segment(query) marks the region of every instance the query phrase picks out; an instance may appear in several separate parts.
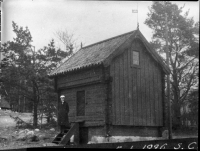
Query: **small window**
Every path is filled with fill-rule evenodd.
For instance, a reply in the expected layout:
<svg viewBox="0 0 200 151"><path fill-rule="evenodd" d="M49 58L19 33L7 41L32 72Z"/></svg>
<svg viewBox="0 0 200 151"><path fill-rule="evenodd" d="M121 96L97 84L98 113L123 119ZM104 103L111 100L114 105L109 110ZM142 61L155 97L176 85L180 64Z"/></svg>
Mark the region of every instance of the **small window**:
<svg viewBox="0 0 200 151"><path fill-rule="evenodd" d="M139 60L139 52L137 51L132 51L132 64L138 66L140 65Z"/></svg>
<svg viewBox="0 0 200 151"><path fill-rule="evenodd" d="M77 91L77 116L85 116L85 91L84 90L82 91Z"/></svg>

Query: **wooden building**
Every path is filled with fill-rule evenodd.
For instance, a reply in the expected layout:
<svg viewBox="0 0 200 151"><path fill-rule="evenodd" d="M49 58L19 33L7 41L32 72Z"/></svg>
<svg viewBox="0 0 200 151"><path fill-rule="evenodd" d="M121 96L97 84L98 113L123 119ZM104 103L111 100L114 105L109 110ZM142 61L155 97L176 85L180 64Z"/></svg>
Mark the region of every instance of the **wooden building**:
<svg viewBox="0 0 200 151"><path fill-rule="evenodd" d="M166 126L165 122L166 118L164 91L165 83L164 79L165 75L170 73L169 69L158 54L152 49L145 38L139 30L137 30L108 39L82 48L48 75L55 80L55 88L59 95L64 94L69 104L70 109L69 116L70 122L80 121L84 121L82 128L87 135L89 141L93 135L100 136L160 136L160 128Z"/></svg>
<svg viewBox="0 0 200 151"><path fill-rule="evenodd" d="M4 98L6 97L1 97L0 100L0 109L8 110L11 109L9 102Z"/></svg>

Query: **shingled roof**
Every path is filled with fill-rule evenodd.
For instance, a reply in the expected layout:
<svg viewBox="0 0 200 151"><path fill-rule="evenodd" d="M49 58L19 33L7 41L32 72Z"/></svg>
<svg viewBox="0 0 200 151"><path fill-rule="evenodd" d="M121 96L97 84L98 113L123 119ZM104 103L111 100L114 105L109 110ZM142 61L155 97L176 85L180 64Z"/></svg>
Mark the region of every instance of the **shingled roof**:
<svg viewBox="0 0 200 151"><path fill-rule="evenodd" d="M131 37L136 35L137 33L141 34L140 32L136 32L139 30L135 30L124 34L101 41L97 43L92 44L82 48L73 55L58 67L49 74L50 78L51 77L62 74L72 71L81 69L82 68L98 65L102 64L113 52ZM162 60L159 55L155 52L152 52L154 56L160 58L156 60L159 62ZM161 66L165 66L165 65L161 63Z"/></svg>

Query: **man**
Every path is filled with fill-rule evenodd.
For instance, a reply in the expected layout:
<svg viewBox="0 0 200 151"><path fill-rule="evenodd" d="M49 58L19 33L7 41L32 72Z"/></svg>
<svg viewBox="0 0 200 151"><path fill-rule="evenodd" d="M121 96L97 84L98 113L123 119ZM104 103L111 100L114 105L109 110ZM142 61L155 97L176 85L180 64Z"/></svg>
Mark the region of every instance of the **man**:
<svg viewBox="0 0 200 151"><path fill-rule="evenodd" d="M58 108L58 124L60 127L60 131L62 135L64 133L64 129L69 129L70 127L68 117L69 108L68 104L65 100L65 96L63 95L61 95L60 98L61 101L59 101Z"/></svg>

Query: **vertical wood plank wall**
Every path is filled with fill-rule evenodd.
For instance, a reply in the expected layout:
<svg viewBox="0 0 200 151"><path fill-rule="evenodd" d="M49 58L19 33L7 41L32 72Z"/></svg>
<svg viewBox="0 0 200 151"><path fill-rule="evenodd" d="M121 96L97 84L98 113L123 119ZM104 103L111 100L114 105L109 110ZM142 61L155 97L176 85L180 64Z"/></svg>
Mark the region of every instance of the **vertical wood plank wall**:
<svg viewBox="0 0 200 151"><path fill-rule="evenodd" d="M124 53L115 58L111 64L110 72L113 78L112 85L112 125L123 125L146 126L163 126L163 116L162 83L162 72L157 63L155 62L141 42L135 40L130 49L124 50ZM131 52L132 50L136 50L140 52L140 66L139 68L131 66L132 53Z"/></svg>

